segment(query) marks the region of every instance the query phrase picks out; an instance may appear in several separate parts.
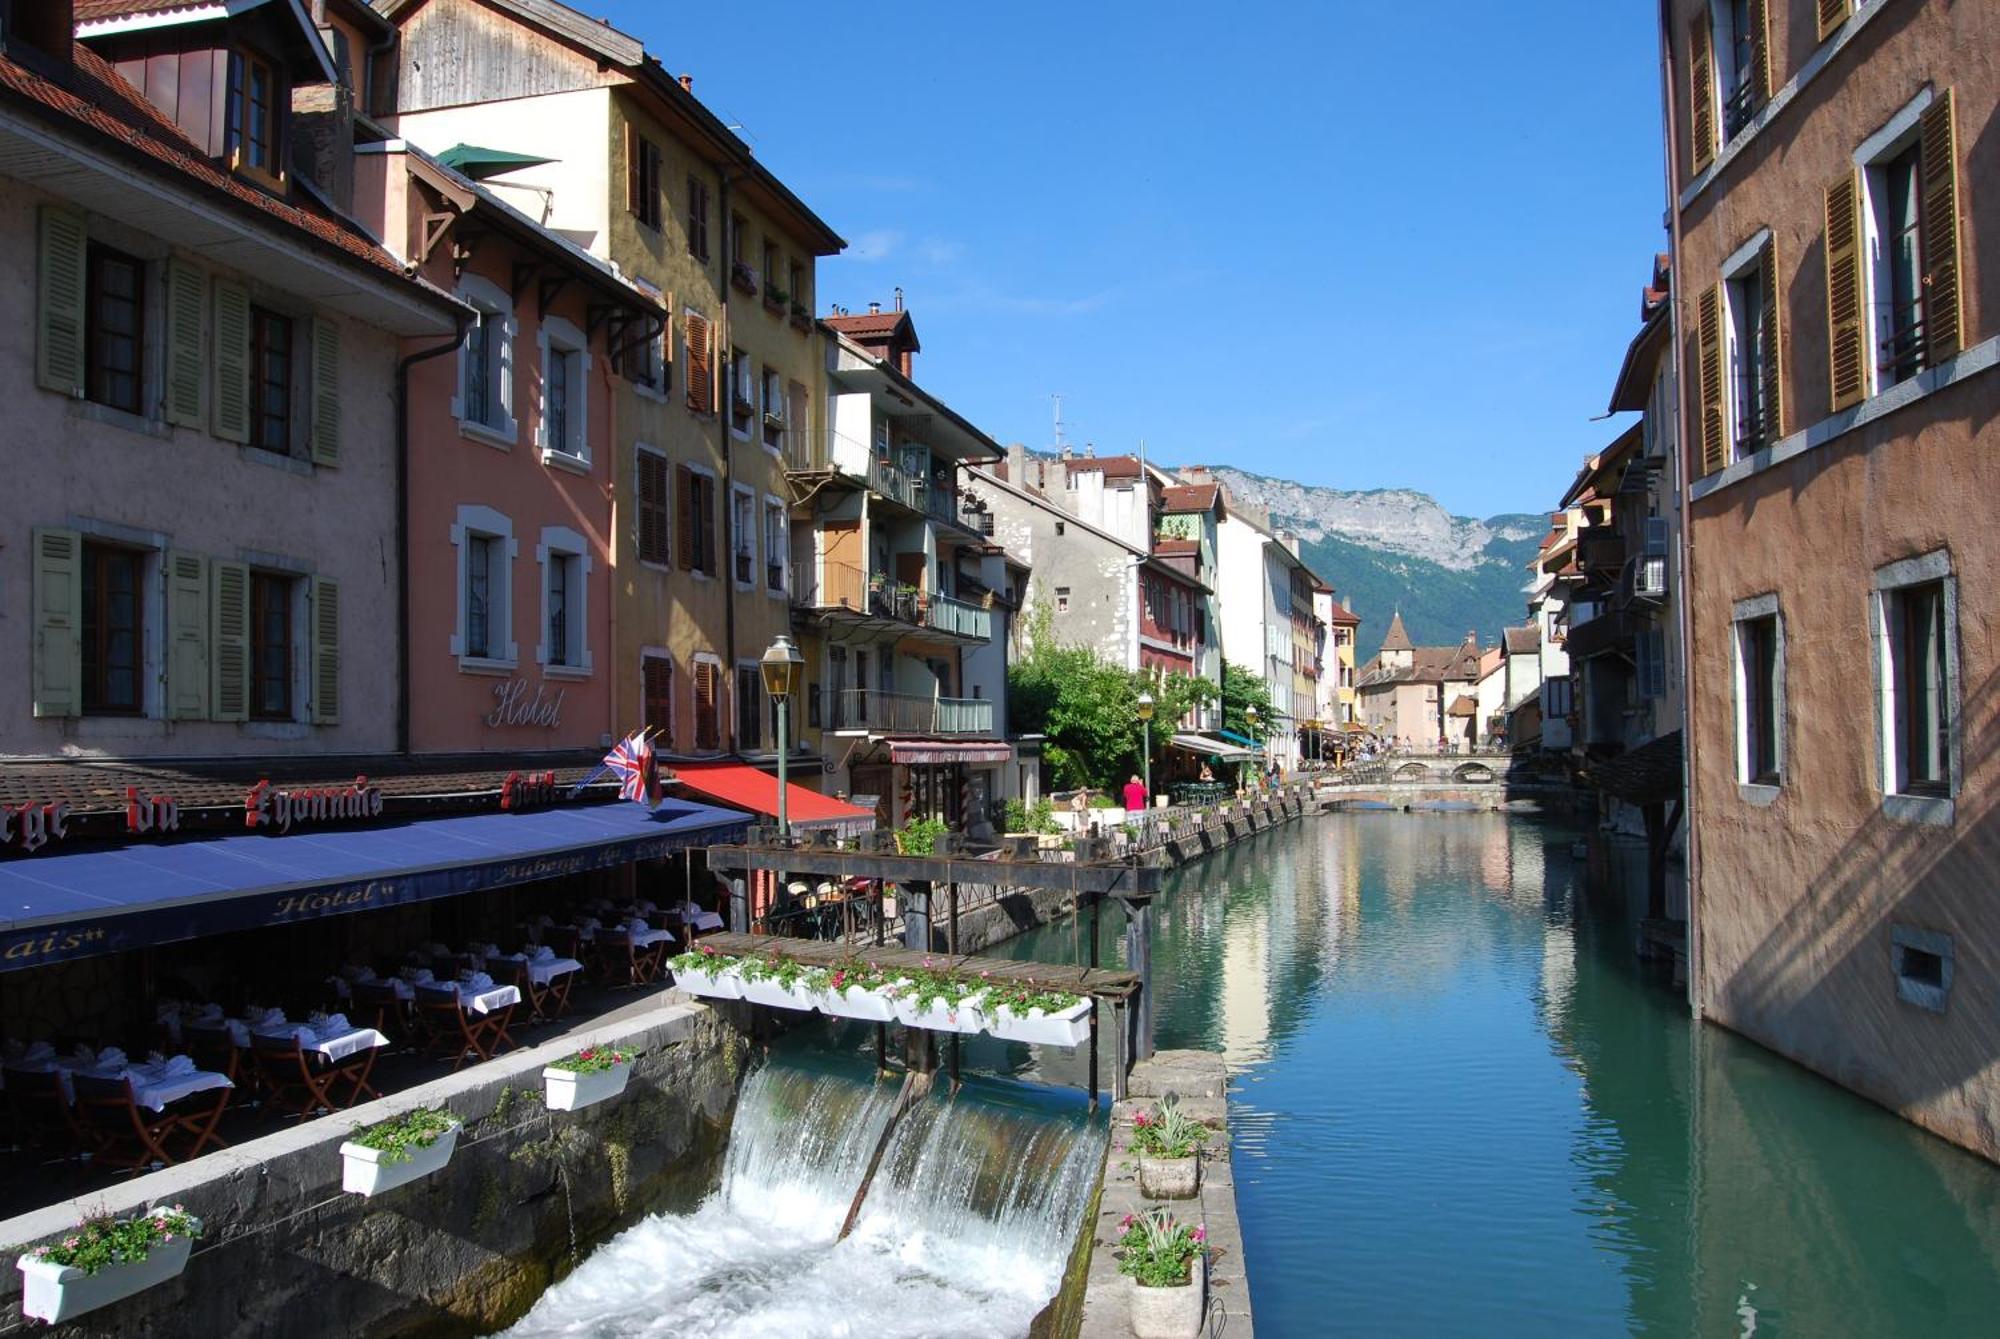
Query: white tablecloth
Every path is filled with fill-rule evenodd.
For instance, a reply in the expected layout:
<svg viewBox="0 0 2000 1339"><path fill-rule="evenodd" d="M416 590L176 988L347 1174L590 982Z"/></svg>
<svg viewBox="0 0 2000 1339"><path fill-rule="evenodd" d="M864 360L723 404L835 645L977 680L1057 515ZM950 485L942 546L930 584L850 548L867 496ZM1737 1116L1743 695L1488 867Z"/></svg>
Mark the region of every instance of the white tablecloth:
<svg viewBox="0 0 2000 1339"><path fill-rule="evenodd" d="M662 928L632 933L632 942L635 947L647 947L663 941L671 941L675 936L671 929Z"/></svg>
<svg viewBox="0 0 2000 1339"><path fill-rule="evenodd" d="M478 994L469 994L464 986L459 987L460 1000L463 1007L477 1013L487 1013L520 1003L521 994L517 986L503 985Z"/></svg>
<svg viewBox="0 0 2000 1339"><path fill-rule="evenodd" d="M259 1032L261 1036L285 1038L296 1037L304 1049L318 1052L330 1061L338 1061L361 1051L390 1044L389 1039L379 1031L368 1028L352 1029L325 1036L314 1034L311 1029L303 1025L297 1025L275 1032Z"/></svg>
<svg viewBox="0 0 2000 1339"><path fill-rule="evenodd" d="M174 1074L165 1073L165 1065L140 1064L136 1065L86 1067L69 1060L59 1060L52 1065L58 1074L66 1097L74 1101L72 1074L79 1073L95 1078L129 1078L136 1104L157 1111L169 1103L198 1092L235 1086L227 1076L218 1072L195 1070Z"/></svg>
<svg viewBox="0 0 2000 1339"><path fill-rule="evenodd" d="M524 953L494 955L488 962L527 962L530 979L536 986L546 986L556 977L579 971L584 965L577 960L561 956L545 959L530 959Z"/></svg>

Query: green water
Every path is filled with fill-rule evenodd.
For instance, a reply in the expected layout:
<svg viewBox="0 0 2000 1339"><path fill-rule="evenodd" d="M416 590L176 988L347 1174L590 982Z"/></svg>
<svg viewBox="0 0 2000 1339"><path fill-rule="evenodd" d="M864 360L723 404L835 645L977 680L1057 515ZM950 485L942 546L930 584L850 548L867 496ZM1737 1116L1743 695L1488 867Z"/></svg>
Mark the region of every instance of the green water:
<svg viewBox="0 0 2000 1339"><path fill-rule="evenodd" d="M1498 814L1341 814L1290 825L1179 874L1159 904L1154 946L1160 1045L1223 1049L1231 1061L1235 1167L1258 1331L1265 1335L2000 1335L2000 1172L1723 1029L1691 1023L1678 993L1647 977L1631 954L1629 895L1610 877L1588 889L1568 831ZM1014 1047L979 1059L1028 1077L1080 1082L1084 1055ZM1060 923L996 951L1046 960L1076 960L1085 950L1082 927ZM1120 961L1116 913L1105 913L1101 961Z"/></svg>

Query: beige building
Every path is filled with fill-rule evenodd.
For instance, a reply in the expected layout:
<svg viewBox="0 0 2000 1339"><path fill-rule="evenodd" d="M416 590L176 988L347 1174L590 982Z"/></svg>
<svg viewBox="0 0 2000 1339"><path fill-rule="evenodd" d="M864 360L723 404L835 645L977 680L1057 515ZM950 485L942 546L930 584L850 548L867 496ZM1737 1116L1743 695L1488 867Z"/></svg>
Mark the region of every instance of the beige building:
<svg viewBox="0 0 2000 1339"><path fill-rule="evenodd" d="M1992 908L1995 694L2000 658L1990 574L2000 562L1992 505L2000 490L1994 423L2000 415L2000 268L1993 255L2000 174L1991 151L2000 93L2000 7L1943 0L1797 1L1729 6L1679 0L1666 6L1674 321L1687 492L1688 711L1693 810L1693 1005L1699 1010L1989 1158L2000 1157L2000 950Z"/></svg>
<svg viewBox="0 0 2000 1339"><path fill-rule="evenodd" d="M1394 615L1377 656L1361 670L1358 687L1359 718L1372 734L1417 752L1470 751L1477 743L1478 684L1481 676L1481 651L1474 633L1457 647L1415 647L1398 613Z"/></svg>

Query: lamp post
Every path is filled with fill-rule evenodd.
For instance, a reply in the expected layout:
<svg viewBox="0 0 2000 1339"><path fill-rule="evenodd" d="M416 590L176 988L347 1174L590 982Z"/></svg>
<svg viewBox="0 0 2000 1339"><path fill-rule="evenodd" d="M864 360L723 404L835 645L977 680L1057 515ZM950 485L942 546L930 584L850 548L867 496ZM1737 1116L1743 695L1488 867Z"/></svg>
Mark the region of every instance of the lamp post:
<svg viewBox="0 0 2000 1339"><path fill-rule="evenodd" d="M1246 704L1245 711L1246 725L1251 737L1257 744L1259 756L1263 756L1265 752L1264 743L1258 734L1258 725L1259 713L1256 704ZM1261 765L1259 779L1261 783Z"/></svg>
<svg viewBox="0 0 2000 1339"><path fill-rule="evenodd" d="M1142 771L1148 806L1153 802L1150 781L1150 723L1154 716L1156 708L1155 700L1149 691L1142 691L1137 698L1136 713L1142 725Z"/></svg>
<svg viewBox="0 0 2000 1339"><path fill-rule="evenodd" d="M789 836L788 801L788 734L790 698L796 686L804 662L802 656L789 637L780 634L760 658L760 667L767 694L777 705L778 794L777 803L778 833L781 841Z"/></svg>

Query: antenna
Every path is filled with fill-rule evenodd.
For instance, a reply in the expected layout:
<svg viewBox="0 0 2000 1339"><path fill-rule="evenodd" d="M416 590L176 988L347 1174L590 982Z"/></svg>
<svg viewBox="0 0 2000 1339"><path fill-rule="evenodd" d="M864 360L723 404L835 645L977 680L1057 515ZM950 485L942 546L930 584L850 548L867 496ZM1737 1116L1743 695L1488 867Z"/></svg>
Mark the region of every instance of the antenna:
<svg viewBox="0 0 2000 1339"><path fill-rule="evenodd" d="M1065 445L1064 438L1064 426L1062 416L1062 410L1063 394L1054 392L1051 396L1054 407L1054 446L1059 455Z"/></svg>

